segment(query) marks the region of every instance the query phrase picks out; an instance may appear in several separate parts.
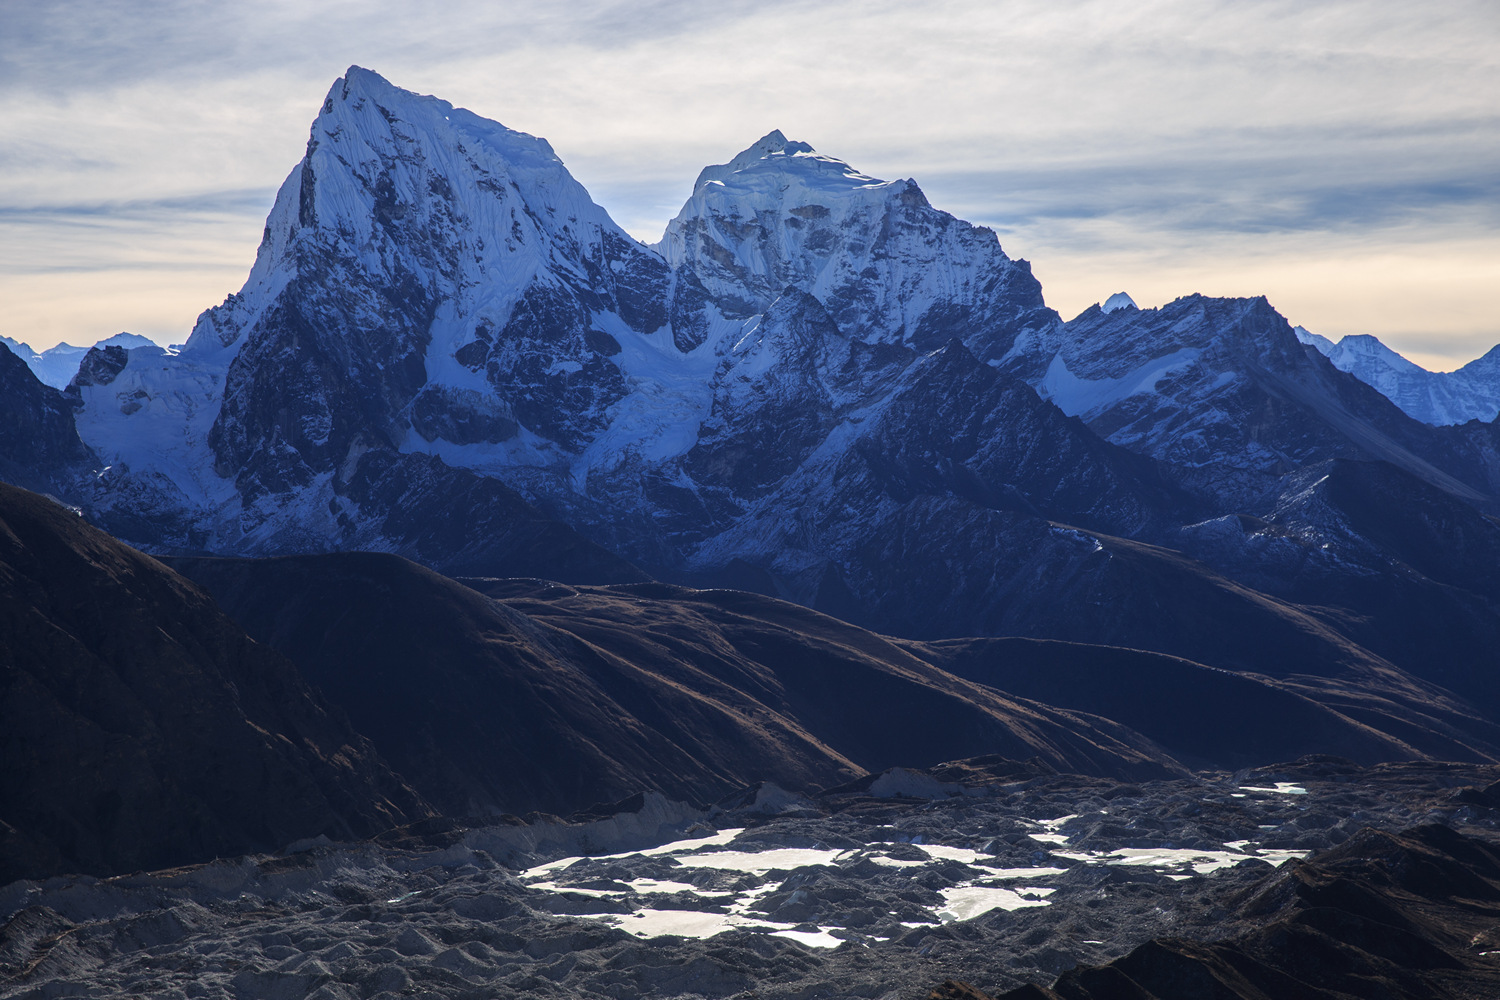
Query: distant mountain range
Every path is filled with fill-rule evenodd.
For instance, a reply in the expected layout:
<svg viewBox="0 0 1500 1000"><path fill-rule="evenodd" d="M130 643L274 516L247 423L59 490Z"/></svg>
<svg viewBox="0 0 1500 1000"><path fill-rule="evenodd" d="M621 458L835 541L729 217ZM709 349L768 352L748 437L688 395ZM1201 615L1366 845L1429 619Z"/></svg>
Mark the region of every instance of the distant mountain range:
<svg viewBox="0 0 1500 1000"><path fill-rule="evenodd" d="M79 347L65 343L38 352L28 345L0 335L0 344L25 361L39 380L45 384L60 389L64 389L76 375L85 356L91 349L118 346L127 350L144 349L163 351L156 343L140 335L122 332L99 341L89 347Z"/></svg>
<svg viewBox="0 0 1500 1000"><path fill-rule="evenodd" d="M1431 372L1407 360L1370 335L1348 335L1336 343L1298 326L1296 330L1300 341L1314 347L1330 359L1340 370L1349 372L1380 391L1410 415L1421 421L1436 425L1458 424L1473 420L1492 422L1500 411L1500 346L1453 372Z"/></svg>
<svg viewBox="0 0 1500 1000"><path fill-rule="evenodd" d="M914 180L880 181L775 131L698 177L691 196L654 247L635 242L588 196L547 143L354 68L334 84L313 125L306 154L281 187L246 286L203 314L180 352L121 342L93 347L61 390L0 349L0 475L73 505L105 531L203 576L210 590L238 586L202 557L308 556L362 550L402 555L452 578L538 577L578 586L726 587L786 599L885 635L935 644L923 662L988 685L999 675L982 639L1021 638L1137 650L1141 671L1179 662L1231 671L1335 714L1389 754L1489 759L1500 745L1492 652L1500 646L1500 444L1492 354L1447 377L1405 368L1356 337L1334 347L1292 327L1265 299L1184 298L1144 311L1122 293L1066 322L1049 308L1028 263L1006 255L993 232L933 208ZM1123 720L1035 673L1013 676L1039 701ZM627 596L601 601L628 618ZM1232 699L1211 715L1229 726Z"/></svg>

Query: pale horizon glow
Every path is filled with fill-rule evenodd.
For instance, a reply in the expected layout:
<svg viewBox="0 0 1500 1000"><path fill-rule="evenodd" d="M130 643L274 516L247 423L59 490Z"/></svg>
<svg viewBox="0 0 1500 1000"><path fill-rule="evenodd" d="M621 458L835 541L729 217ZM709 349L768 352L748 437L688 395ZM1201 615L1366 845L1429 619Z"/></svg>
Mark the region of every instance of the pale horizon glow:
<svg viewBox="0 0 1500 1000"><path fill-rule="evenodd" d="M177 0L145 10L121 0L67 1L9 12L0 50L0 297L0 334L42 349L62 341L86 345L123 330L181 343L199 312L238 290L249 270L275 190L303 152L309 125L331 83L352 63L548 140L597 201L636 237L650 243L681 206L700 167L725 160L773 127L878 177L915 177L935 206L995 230L1009 255L1030 259L1050 305L1066 318L1122 289L1145 308L1188 294L1264 295L1290 320L1332 339L1368 332L1426 368L1454 369L1500 341L1494 303L1500 268L1500 12L1482 0L1415 7L1391 2L1255 3L1165 0L1126 9L1105 2L730 2L708 9L680 0L629 3L589 0L524 11L461 1L427 17L389 2L235 5Z"/></svg>

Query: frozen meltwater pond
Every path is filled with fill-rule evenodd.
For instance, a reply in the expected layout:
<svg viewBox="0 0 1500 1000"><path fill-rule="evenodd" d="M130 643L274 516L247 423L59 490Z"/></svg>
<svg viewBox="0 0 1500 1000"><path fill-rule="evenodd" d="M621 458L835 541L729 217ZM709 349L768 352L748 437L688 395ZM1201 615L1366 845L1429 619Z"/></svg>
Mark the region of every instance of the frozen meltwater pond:
<svg viewBox="0 0 1500 1000"><path fill-rule="evenodd" d="M1038 845L1028 866L1016 866L1015 851L994 837L976 837L972 846L892 840L849 846L767 844L764 833L735 828L634 853L569 857L524 870L518 879L531 890L557 897L556 905L573 917L599 921L643 938L677 936L702 940L732 931L757 932L793 940L814 948L834 948L848 941L867 943L888 939L860 928L879 922L857 905L847 926L813 919L806 886L829 874L876 886L909 902L915 888L926 903L878 913L908 928L970 920L992 912L1048 907L1058 879L1079 867L1118 865L1150 869L1177 880L1207 874L1254 858L1276 865L1305 851L1259 850L1247 839L1223 845L1222 849L1124 848L1111 851L1069 850L1067 826L1077 815L1045 820L1020 820L1026 839Z"/></svg>

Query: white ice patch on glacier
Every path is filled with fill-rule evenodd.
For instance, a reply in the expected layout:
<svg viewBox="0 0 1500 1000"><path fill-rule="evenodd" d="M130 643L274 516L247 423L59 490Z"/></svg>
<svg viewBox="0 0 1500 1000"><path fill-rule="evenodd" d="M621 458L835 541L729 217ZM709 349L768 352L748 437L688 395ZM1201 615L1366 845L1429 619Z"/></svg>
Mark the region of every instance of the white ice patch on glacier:
<svg viewBox="0 0 1500 1000"><path fill-rule="evenodd" d="M762 898L786 887L782 874L793 875L812 866L838 867L868 863L898 871L915 871L956 862L971 869L971 873L937 889L943 903L928 911L931 924L973 919L988 912L1046 906L1055 889L1034 882L1067 874L1067 867L1000 867L997 857L969 847L913 842L873 842L859 848L771 847L760 850L726 850L743 831L735 829L702 839L675 842L645 851L610 855L598 861L654 857L669 865L670 877L638 877L615 883L619 888L569 885L568 869L586 859L573 856L534 867L519 875L534 890L614 899L631 906L631 913L574 914L580 919L601 920L644 938L672 935L706 938L733 930L748 930L790 938L815 947L836 947L843 939L838 927L818 927L816 931L768 919L753 912ZM1223 845L1223 849L1125 848L1109 851L1051 850L1050 857L1091 865L1103 864L1150 868L1177 880L1206 874L1255 858L1274 864L1306 855L1303 851L1261 850L1252 842L1243 840ZM737 872L762 883L750 889L707 891L685 880L694 871ZM1067 815L1046 820L1027 820L1031 838L1061 845L1070 838L1060 831L1079 816ZM703 910L646 906L650 896L688 894L703 902ZM889 857L899 843L902 852L919 849L927 859ZM596 866L585 865L578 876L586 883L600 878Z"/></svg>
<svg viewBox="0 0 1500 1000"><path fill-rule="evenodd" d="M960 884L939 891L945 902L937 914L939 920L944 923L971 919L997 909L1008 911L1050 905L1044 897L1056 890L1049 888L1030 888L1018 891L1010 888Z"/></svg>
<svg viewBox="0 0 1500 1000"><path fill-rule="evenodd" d="M1277 782L1272 786L1240 786L1242 791L1275 794L1291 794L1298 795L1307 794L1307 790L1299 785L1289 782Z"/></svg>

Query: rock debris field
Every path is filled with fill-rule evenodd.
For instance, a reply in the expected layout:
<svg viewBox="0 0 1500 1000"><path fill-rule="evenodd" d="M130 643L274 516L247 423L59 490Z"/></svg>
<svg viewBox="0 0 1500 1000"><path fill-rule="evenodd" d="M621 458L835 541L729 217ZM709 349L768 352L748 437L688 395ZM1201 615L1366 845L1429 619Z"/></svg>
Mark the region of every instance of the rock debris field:
<svg viewBox="0 0 1500 1000"><path fill-rule="evenodd" d="M71 875L0 887L0 997L145 996L178 998L582 997L913 997L954 976L994 991L1050 982L1073 966L1103 964L1162 934L1211 941L1243 929L1223 901L1300 858L1343 842L1365 827L1392 831L1437 822L1492 841L1500 814L1479 790L1500 778L1500 767L1414 763L1363 768L1339 759L1311 758L1279 768L1133 784L1056 774L986 776L970 767L955 781L899 769L807 799L765 784L707 810L648 795L570 822L539 816L495 826L433 821L359 844L301 843L283 853L107 879Z"/></svg>

